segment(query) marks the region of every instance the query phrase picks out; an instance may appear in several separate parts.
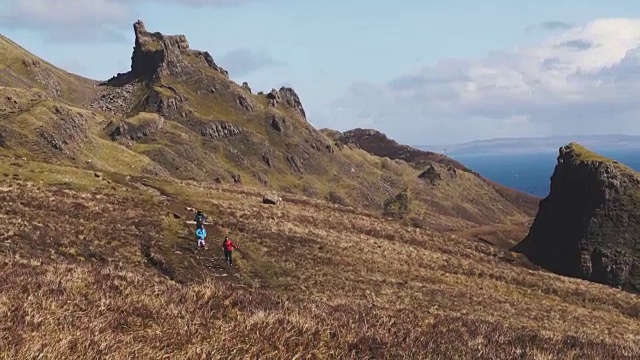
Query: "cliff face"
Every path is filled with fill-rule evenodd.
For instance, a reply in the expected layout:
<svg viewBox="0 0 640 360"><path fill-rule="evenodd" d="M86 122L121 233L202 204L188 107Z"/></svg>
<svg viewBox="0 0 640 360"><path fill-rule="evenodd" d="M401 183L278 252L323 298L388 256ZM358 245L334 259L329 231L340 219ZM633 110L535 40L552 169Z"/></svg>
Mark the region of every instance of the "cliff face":
<svg viewBox="0 0 640 360"><path fill-rule="evenodd" d="M640 178L635 171L613 160L602 157L575 143L561 147L551 182L549 195L540 202L539 210L526 238L513 249L524 254L535 263L559 274L580 278L640 293L640 187Z"/></svg>
<svg viewBox="0 0 640 360"><path fill-rule="evenodd" d="M190 49L188 40L185 35L167 35L157 32L149 32L142 21L139 20L134 23L135 43L132 59L131 71L137 78L149 78L153 76L158 72L161 74L176 74L181 72L185 66L189 65L184 58L189 56L195 59L198 59L210 67L218 71L227 78L229 72L216 65L212 57L208 52Z"/></svg>
<svg viewBox="0 0 640 360"><path fill-rule="evenodd" d="M185 75L191 75L202 72L204 68L212 69L224 79L229 79L228 71L216 64L211 54L206 51L191 49L187 37L181 34L175 35L168 35L157 32L148 31L143 21L137 20L133 25L135 41L131 59L131 70L126 73L120 73L101 84L122 87L137 81L159 81L161 77L171 76L181 80L186 80Z"/></svg>

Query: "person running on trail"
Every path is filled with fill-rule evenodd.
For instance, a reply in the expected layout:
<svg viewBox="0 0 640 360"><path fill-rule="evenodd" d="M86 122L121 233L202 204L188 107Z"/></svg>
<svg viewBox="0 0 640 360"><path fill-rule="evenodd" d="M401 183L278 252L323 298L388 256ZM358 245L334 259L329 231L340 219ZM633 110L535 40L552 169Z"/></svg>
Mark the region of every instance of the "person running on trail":
<svg viewBox="0 0 640 360"><path fill-rule="evenodd" d="M206 216L204 215L202 210L198 210L195 216L194 220L196 223L196 228L199 228L200 225L204 225L204 224L206 221Z"/></svg>
<svg viewBox="0 0 640 360"><path fill-rule="evenodd" d="M224 243L223 241L222 247L224 251L225 260L229 266L233 265L232 254L234 248L240 249L239 248L239 247L232 242L228 237L229 236L225 236Z"/></svg>
<svg viewBox="0 0 640 360"><path fill-rule="evenodd" d="M206 244L205 243L205 239L207 234L202 224L198 224L198 228L196 231L197 244L198 248L204 248Z"/></svg>

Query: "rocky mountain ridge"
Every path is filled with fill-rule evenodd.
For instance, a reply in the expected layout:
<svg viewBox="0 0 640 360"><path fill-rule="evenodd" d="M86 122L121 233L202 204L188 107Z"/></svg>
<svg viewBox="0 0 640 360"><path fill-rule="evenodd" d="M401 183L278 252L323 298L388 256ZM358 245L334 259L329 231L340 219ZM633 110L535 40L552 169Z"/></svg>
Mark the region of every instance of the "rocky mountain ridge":
<svg viewBox="0 0 640 360"><path fill-rule="evenodd" d="M230 79L228 72L217 64L209 52L191 49L186 36L150 32L140 19L133 24L135 39L129 71L102 82L67 75L33 55L8 43L4 49L18 62L38 62L47 68L61 89L85 89L85 93L62 94L60 98L50 96L37 100L36 92L52 93L46 84L31 83L24 89L13 74L0 72L0 86L21 91L19 102L26 105L3 118L3 139L7 151L41 161L135 176L145 176L219 184L234 184L298 194L383 213L385 202L408 188L408 203L403 205L405 220L417 226L449 231L499 224L520 227L532 216L528 203L536 202L526 195L507 188L492 185L453 160L438 154L425 154L407 146L394 143L401 152L387 153L346 140L351 132L335 138L309 124L300 96L289 87L254 93L248 83L239 84ZM514 201L508 191L518 194L524 201ZM27 68L20 76L29 78L33 75Z"/></svg>
<svg viewBox="0 0 640 360"><path fill-rule="evenodd" d="M487 179L458 161L442 154L422 150L401 144L379 131L372 129L357 128L342 133L324 129L325 133L344 145L352 144L374 155L379 157L405 161L423 172L418 176L429 181L434 184L444 176L436 169L435 164L439 164L445 167L441 172L450 176L456 176L458 170L473 175L487 184L508 201L532 217L536 212L539 199L534 196L517 191Z"/></svg>

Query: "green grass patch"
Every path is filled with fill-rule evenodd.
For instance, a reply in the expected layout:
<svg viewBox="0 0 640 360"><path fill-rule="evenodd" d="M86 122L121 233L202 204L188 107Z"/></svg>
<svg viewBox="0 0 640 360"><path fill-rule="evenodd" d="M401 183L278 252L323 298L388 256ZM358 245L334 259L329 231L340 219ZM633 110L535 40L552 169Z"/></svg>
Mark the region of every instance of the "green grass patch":
<svg viewBox="0 0 640 360"><path fill-rule="evenodd" d="M126 121L130 123L130 124L139 125L143 124L147 122L152 122L159 121L161 117L159 114L146 112L139 112L139 113L126 119Z"/></svg>
<svg viewBox="0 0 640 360"><path fill-rule="evenodd" d="M614 165L619 168L627 171L636 172L626 165L621 163L614 159L603 156L591 150L580 144L575 142L572 142L567 146L572 158L578 161L587 162L597 162L608 163Z"/></svg>
<svg viewBox="0 0 640 360"><path fill-rule="evenodd" d="M110 141L94 137L92 142L88 143L83 146L83 159L91 161L98 169L118 172L129 175L138 175L142 169L149 165L151 161L147 157L118 144Z"/></svg>
<svg viewBox="0 0 640 360"><path fill-rule="evenodd" d="M163 50L163 44L159 41L154 39L148 38L144 38L142 39L141 40L141 46L143 51L148 52L154 52Z"/></svg>
<svg viewBox="0 0 640 360"><path fill-rule="evenodd" d="M609 162L613 162L614 160L610 158L602 156L588 149L582 145L575 142L569 143L569 149L575 158L576 160L585 161L594 161Z"/></svg>
<svg viewBox="0 0 640 360"><path fill-rule="evenodd" d="M28 161L11 161L8 159L0 159L0 174L5 177L11 177L22 180L49 185L63 186L75 190L90 190L100 186L105 186L104 180L95 176L94 172L71 167L48 164L40 162Z"/></svg>

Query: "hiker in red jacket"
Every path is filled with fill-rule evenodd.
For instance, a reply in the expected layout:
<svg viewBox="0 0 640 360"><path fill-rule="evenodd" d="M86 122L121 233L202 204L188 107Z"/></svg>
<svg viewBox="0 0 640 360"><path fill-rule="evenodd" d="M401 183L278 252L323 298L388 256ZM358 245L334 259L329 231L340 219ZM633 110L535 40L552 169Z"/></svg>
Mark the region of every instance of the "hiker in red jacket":
<svg viewBox="0 0 640 360"><path fill-rule="evenodd" d="M225 260L229 266L233 265L232 258L232 253L234 248L235 248L239 249L239 247L232 242L228 237L229 236L225 236L225 239L222 245L223 250L224 252Z"/></svg>

